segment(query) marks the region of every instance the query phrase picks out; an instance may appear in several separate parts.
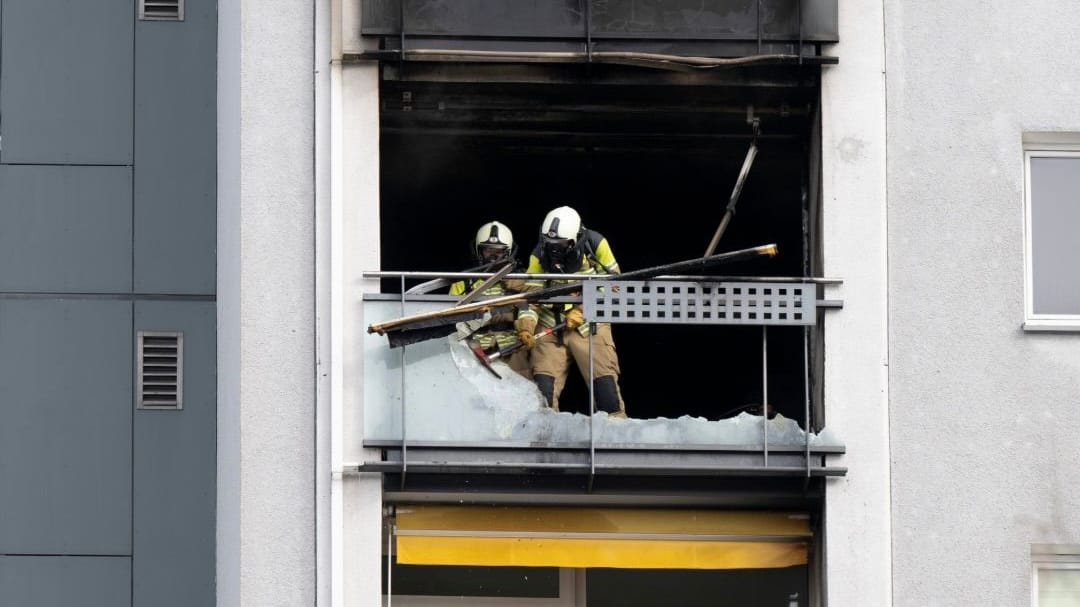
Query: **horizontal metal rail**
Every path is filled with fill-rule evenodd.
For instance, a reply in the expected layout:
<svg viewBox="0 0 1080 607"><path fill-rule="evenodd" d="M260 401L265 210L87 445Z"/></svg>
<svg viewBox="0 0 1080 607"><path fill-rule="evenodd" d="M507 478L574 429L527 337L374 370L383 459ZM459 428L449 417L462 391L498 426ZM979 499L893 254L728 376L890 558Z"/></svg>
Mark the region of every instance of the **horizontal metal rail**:
<svg viewBox="0 0 1080 607"><path fill-rule="evenodd" d="M407 442L412 449L452 449L519 451L534 452L547 450L552 451L565 451L586 450L590 447L587 441L539 444L535 442L509 441L489 441L481 443L466 441L424 441L415 440ZM757 453L761 450L758 446L738 444L733 445L669 444L664 445L632 443L626 444L596 443L597 449L608 452L654 452L658 450L669 452L714 453L719 452L742 453ZM366 440L362 442L364 448L392 449L402 447L404 440ZM844 446L816 446L811 449L811 454L841 454L847 452ZM774 446L770 450L775 453L804 453L803 445L793 446Z"/></svg>
<svg viewBox="0 0 1080 607"><path fill-rule="evenodd" d="M443 473L487 471L491 473L512 474L533 470L538 471L578 472L590 476L615 475L668 476L674 475L687 476L713 475L718 476L804 476L813 477L846 475L847 467L781 466L776 465L762 466L681 466L676 469L668 466L632 464L566 463L531 462L527 463L509 462L462 462L448 461L428 462L412 460L407 464L409 472ZM360 464L359 472L402 473L406 462L377 461Z"/></svg>
<svg viewBox="0 0 1080 607"><path fill-rule="evenodd" d="M474 62L485 63L602 63L674 70L699 70L761 65L797 65L810 64L833 65L839 62L838 57L821 55L804 55L800 47L799 54L781 53L766 53L736 57L704 57L625 51L595 51L590 53L574 51L504 51L437 49L409 49L402 51L395 49L372 50L348 54L342 59L347 62L382 61Z"/></svg>
<svg viewBox="0 0 1080 607"><path fill-rule="evenodd" d="M682 281L691 280L714 281L736 280L743 282L782 282L816 284L842 284L844 279L831 277L739 276L719 276L663 275L651 278L648 280L661 280ZM484 278L492 276L492 272L452 272L430 271L366 271L361 273L363 278L396 278L400 277L418 279L447 278ZM570 281L587 280L611 280L613 275L588 274L512 273L505 277L511 279L556 280Z"/></svg>

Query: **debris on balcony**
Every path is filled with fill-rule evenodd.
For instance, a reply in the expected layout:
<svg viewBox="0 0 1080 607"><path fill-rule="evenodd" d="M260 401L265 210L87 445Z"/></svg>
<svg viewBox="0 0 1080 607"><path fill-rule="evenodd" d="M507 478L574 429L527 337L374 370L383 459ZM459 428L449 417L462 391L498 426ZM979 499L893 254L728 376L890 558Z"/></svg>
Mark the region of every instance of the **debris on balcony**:
<svg viewBox="0 0 1080 607"><path fill-rule="evenodd" d="M451 373L429 376L429 380L447 384L430 388L452 397L445 399L412 400L409 404L407 427L409 440L468 442L472 441L557 444L588 443L592 431L598 444L631 445L635 444L684 446L701 445L726 445L759 446L765 441L764 417L744 412L733 418L713 420L685 415L675 418L632 419L618 419L601 412L593 416L591 430L588 416L579 413L553 412L545 406L543 397L533 383L516 374L500 361L493 362L504 379L496 378L482 366L465 343L451 337L445 341L458 377ZM797 447L807 444L807 437L796 421L778 414L768 420L768 445ZM843 446L826 428L821 433L809 435L809 445L813 447Z"/></svg>

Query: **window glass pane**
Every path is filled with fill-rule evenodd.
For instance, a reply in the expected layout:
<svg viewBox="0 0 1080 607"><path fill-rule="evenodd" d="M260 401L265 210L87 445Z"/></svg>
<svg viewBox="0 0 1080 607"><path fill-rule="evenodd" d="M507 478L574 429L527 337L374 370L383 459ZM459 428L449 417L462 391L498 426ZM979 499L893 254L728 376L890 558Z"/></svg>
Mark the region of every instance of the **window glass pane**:
<svg viewBox="0 0 1080 607"><path fill-rule="evenodd" d="M559 598L559 583L558 568L404 565L395 563L391 582L393 596L410 595L460 597L504 597ZM386 581L384 558L383 563L383 577L384 595Z"/></svg>
<svg viewBox="0 0 1080 607"><path fill-rule="evenodd" d="M1076 272L1076 263L1080 256L1080 157L1031 157L1030 162L1030 183L1033 310L1035 314L1080 314L1080 272Z"/></svg>
<svg viewBox="0 0 1080 607"><path fill-rule="evenodd" d="M805 565L787 568L722 570L660 570L588 569L586 581L588 607L650 607L658 605L677 605L681 607L742 607L751 606L806 607L808 603L808 569Z"/></svg>
<svg viewBox="0 0 1080 607"><path fill-rule="evenodd" d="M1039 568L1038 573L1038 607L1075 607L1080 605L1080 569L1057 569Z"/></svg>

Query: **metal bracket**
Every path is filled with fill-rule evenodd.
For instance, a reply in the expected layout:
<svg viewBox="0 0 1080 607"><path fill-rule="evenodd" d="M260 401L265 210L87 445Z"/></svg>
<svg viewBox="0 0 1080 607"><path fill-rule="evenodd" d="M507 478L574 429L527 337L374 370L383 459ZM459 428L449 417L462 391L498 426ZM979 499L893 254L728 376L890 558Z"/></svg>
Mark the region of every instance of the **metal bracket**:
<svg viewBox="0 0 1080 607"><path fill-rule="evenodd" d="M753 142L755 145L760 133L760 118L754 114L754 107L752 104L747 106L747 116L746 120L747 124L751 126L753 138Z"/></svg>

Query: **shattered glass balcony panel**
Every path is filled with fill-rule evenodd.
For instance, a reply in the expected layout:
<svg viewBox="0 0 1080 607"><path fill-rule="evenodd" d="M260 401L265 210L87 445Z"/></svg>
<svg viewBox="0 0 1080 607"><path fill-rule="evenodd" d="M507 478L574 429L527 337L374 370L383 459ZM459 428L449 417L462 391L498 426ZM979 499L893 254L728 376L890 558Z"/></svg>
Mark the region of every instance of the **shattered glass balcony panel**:
<svg viewBox="0 0 1080 607"><path fill-rule="evenodd" d="M492 363L501 380L484 368L465 344L451 335L398 348L389 348L386 337L367 333L364 343L364 442L370 446L399 442L428 444L524 447L634 447L661 450L731 447L740 450L800 450L805 449L835 451L843 445L825 429L820 434L805 434L797 421L777 414L766 423L762 416L742 413L735 417L719 420L691 417L640 419L618 419L601 412L591 417L582 414L550 411L533 383L515 374L500 360ZM369 300L364 302L365 323L371 324L421 312L446 309L446 302L406 302L404 309L398 300Z"/></svg>

